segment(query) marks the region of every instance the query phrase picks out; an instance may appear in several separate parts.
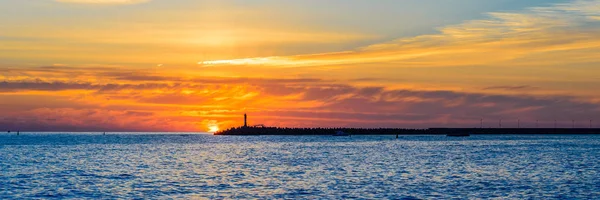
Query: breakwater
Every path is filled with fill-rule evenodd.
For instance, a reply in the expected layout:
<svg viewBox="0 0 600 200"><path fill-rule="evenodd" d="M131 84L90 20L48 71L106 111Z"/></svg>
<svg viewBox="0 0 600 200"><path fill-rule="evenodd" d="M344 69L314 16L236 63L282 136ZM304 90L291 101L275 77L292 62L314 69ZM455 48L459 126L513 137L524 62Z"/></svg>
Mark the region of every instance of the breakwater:
<svg viewBox="0 0 600 200"><path fill-rule="evenodd" d="M342 131L345 133L352 135L436 135L459 134L600 134L600 128L439 128L417 129L380 128L292 128L270 127L238 127L214 133L214 135L333 135L338 131Z"/></svg>

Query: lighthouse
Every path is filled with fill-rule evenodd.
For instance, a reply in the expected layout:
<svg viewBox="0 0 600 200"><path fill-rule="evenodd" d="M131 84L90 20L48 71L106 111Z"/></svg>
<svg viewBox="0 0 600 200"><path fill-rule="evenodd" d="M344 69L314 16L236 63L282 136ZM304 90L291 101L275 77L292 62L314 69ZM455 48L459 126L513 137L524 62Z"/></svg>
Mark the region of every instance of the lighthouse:
<svg viewBox="0 0 600 200"><path fill-rule="evenodd" d="M247 127L247 115L245 112L244 117L244 127Z"/></svg>

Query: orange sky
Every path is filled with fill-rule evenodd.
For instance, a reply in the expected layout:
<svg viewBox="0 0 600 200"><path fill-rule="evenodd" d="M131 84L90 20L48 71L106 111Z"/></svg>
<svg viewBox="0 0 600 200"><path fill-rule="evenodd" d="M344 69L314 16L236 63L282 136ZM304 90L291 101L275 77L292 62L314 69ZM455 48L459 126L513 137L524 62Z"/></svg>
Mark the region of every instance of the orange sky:
<svg viewBox="0 0 600 200"><path fill-rule="evenodd" d="M237 1L189 1L171 2L158 0L124 1L47 0L27 1L8 0L0 3L0 71L0 128L10 130L55 131L211 131L242 125L243 113L249 113L249 123L293 127L392 127L415 128L438 127L478 127L482 118L486 127L497 127L500 119L505 121L505 127L516 126L518 118L524 127L534 127L537 119L542 126L552 127L556 119L561 127L570 127L574 119L579 128L600 123L600 0L586 0L544 2L536 1L515 5L495 5L468 0L461 0L443 10L416 1L371 3L357 1L307 2ZM324 4L340 6L336 11L319 10ZM456 16L452 13L467 13L466 9L474 13ZM412 7L420 12L410 13Z"/></svg>

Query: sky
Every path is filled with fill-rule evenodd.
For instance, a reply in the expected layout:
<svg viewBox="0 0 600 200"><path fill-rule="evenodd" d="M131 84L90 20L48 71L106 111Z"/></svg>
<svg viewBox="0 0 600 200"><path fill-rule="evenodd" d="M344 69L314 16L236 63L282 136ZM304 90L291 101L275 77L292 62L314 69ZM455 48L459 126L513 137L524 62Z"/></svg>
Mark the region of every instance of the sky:
<svg viewBox="0 0 600 200"><path fill-rule="evenodd" d="M600 0L378 0L304 0L300 1L256 0L1 0L0 9L0 129L32 131L215 131L243 125L243 114L248 113L248 124L287 127L354 127L379 128L480 127L498 127L501 120L503 127L600 127Z"/></svg>

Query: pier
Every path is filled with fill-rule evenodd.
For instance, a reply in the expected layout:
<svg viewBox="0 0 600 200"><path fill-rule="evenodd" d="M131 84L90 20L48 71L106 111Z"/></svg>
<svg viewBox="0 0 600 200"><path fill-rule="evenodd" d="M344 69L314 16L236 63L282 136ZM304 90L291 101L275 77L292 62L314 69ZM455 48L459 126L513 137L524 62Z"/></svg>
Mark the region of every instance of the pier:
<svg viewBox="0 0 600 200"><path fill-rule="evenodd" d="M342 131L351 135L438 135L461 134L491 134L495 135L504 134L600 134L600 129L596 128L439 128L417 129L380 128L295 128L267 127L238 127L214 133L214 135L333 135L338 131Z"/></svg>
<svg viewBox="0 0 600 200"><path fill-rule="evenodd" d="M521 134L525 135L540 134L600 134L600 128L593 128L590 119L590 128L521 128L519 120L519 128L502 128L500 120L499 128L438 128L416 129L388 128L346 128L342 127L336 128L297 128L275 127L268 127L262 124L251 126L248 125L248 116L244 113L244 126L232 128L226 130L215 132L214 135L333 135L340 131L350 135L432 135L461 135L484 134L492 135L509 134Z"/></svg>

